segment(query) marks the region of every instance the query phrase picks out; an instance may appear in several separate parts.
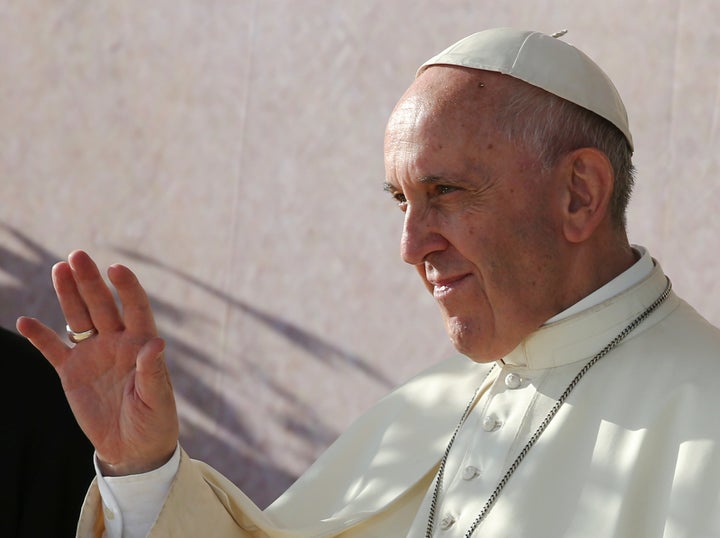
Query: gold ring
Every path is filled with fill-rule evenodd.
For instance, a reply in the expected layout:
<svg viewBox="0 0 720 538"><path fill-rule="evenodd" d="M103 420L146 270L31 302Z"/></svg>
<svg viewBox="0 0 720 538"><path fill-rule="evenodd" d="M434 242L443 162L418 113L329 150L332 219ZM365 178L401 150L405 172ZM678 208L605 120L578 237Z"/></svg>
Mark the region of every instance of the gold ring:
<svg viewBox="0 0 720 538"><path fill-rule="evenodd" d="M71 329L69 325L66 325L66 330L69 340L73 343L78 343L90 338L98 333L97 329L93 327L85 331L80 332L76 332Z"/></svg>

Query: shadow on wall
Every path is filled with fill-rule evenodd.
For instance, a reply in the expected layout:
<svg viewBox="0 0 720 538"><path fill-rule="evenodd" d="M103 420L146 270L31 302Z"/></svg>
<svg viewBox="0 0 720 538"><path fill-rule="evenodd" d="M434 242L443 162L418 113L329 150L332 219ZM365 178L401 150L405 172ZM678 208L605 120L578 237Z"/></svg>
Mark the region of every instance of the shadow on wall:
<svg viewBox="0 0 720 538"><path fill-rule="evenodd" d="M181 416L183 445L192 456L207 461L240 487L262 507L266 506L288 487L297 477L274 463L268 458L264 440L242 420L237 404L207 381L208 375L198 376L198 370L217 373L218 367L208 352L186 340L170 336L165 340L173 358L169 363L178 400L189 412ZM0 322L14 327L14 321L19 314L38 317L59 332L64 331L64 320L56 300L49 275L51 266L63 257L46 249L18 230L0 223L0 232L8 238L0 244ZM115 248L116 252L123 258L151 266L175 278L242 313L303 353L327 367L349 369L385 388L393 387L393 382L362 358L331 343L290 322L227 294L193 277L152 258L121 248ZM273 427L301 447L302 465L307 465L336 438L337 432L301 400L246 357L237 357L245 369L243 375L251 379L259 391L280 405L272 405L276 411L267 415ZM190 325L198 315L150 294L158 325L171 324L177 326Z"/></svg>
<svg viewBox="0 0 720 538"><path fill-rule="evenodd" d="M50 269L60 258L19 231L0 222L0 234L3 238L0 242L0 302L0 323L10 329L15 330L15 321L19 315L26 315L40 318L54 329L59 331L64 328L64 320L53 291L50 275ZM11 245L18 245L14 249Z"/></svg>
<svg viewBox="0 0 720 538"><path fill-rule="evenodd" d="M183 444L193 456L209 462L245 491L260 506L265 507L296 480L296 475L288 473L268 459L267 442L279 442L267 431L272 429L297 442L288 443L285 460L300 459L299 465L306 468L339 434L328 426L326 420L284 386L279 384L252 357L234 356L230 360L242 363L243 377L250 378L254 393L273 403L271 409L262 409L261 413L275 423L259 431L248 428L240 416L237 403L230 402L226 393L219 393L209 384L198 377L197 372L211 365L212 359L205 351L189 341L168 338L168 348L172 347L174 356L182 357L182 361L173 361L170 365L176 389L193 410L205 410L214 419L212 424L185 416ZM305 357L318 361L325 367L352 371L387 389L393 386L393 382L361 357L351 353L295 324L249 304L156 259L122 248L115 248L122 258L156 268L160 272L181 280L193 288L201 291L210 299L219 300L233 310L241 312L256 324L270 331L274 337L287 341ZM170 320L177 324L189 324L188 314L172 304L151 296L159 323ZM299 453L291 454L293 445L301 448ZM219 425L225 434L221 435L215 427Z"/></svg>

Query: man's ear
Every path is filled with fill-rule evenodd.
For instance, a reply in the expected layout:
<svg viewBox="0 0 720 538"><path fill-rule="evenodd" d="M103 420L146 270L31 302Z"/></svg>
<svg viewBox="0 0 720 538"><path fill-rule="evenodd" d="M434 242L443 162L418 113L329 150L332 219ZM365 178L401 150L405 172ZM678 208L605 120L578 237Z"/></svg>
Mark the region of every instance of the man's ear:
<svg viewBox="0 0 720 538"><path fill-rule="evenodd" d="M564 187L566 195L563 199L563 232L567 240L573 243L579 243L589 239L608 214L614 185L614 172L607 156L602 152L594 148L581 148L573 151L564 157L562 169L566 178Z"/></svg>

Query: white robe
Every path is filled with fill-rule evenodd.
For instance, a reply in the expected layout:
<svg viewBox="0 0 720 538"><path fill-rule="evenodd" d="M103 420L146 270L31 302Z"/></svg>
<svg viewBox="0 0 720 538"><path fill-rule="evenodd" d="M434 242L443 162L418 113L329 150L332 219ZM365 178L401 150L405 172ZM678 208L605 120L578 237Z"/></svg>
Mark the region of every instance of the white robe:
<svg viewBox="0 0 720 538"><path fill-rule="evenodd" d="M345 432L289 490L262 512L243 493L213 469L182 454L180 467L166 501L149 536L312 538L339 536L350 538L424 536L429 495L440 458L471 395L481 385L480 396L449 457L437 521L451 515L456 522L445 531L436 523L436 536L462 536L499 479L558 397L583 365L661 294L667 280L658 266L651 275L625 292L594 307L538 329L492 369L459 356L436 365L388 395ZM474 537L633 537L720 537L720 398L720 333L674 293L617 347L590 369L516 471ZM95 485L88 493L77 536L96 536L102 526L101 500ZM512 389L504 382L508 372L519 375L522 384ZM487 416L497 418L497 428L482 428ZM469 465L479 468L477 476L464 480Z"/></svg>

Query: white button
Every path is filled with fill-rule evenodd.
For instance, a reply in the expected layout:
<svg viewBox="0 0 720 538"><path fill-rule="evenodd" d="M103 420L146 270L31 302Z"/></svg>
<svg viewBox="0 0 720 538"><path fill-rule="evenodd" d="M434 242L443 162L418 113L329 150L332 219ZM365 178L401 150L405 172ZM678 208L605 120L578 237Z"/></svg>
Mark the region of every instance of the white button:
<svg viewBox="0 0 720 538"><path fill-rule="evenodd" d="M523 381L522 377L514 373L509 373L505 378L505 383L508 388L513 389L519 388Z"/></svg>
<svg viewBox="0 0 720 538"><path fill-rule="evenodd" d="M475 466L469 465L463 469L462 475L462 479L468 481L473 479L479 475L480 473L479 469Z"/></svg>
<svg viewBox="0 0 720 538"><path fill-rule="evenodd" d="M448 514L444 516L440 522L440 528L443 530L447 530L449 529L455 524L456 520L454 516L450 514Z"/></svg>
<svg viewBox="0 0 720 538"><path fill-rule="evenodd" d="M483 430L487 432L491 432L495 430L500 426L501 422L495 417L491 415L489 415L483 418L482 426Z"/></svg>

